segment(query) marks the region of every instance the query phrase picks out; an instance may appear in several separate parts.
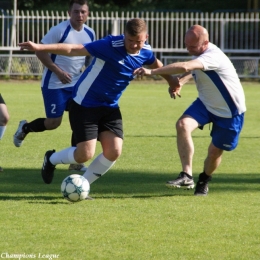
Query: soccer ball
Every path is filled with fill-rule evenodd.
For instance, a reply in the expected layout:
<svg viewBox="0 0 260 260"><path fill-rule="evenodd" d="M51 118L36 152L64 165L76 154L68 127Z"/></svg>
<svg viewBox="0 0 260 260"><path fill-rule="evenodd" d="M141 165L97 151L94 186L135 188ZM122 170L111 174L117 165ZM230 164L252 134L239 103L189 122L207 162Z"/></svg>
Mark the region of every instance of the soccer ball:
<svg viewBox="0 0 260 260"><path fill-rule="evenodd" d="M84 200L88 195L90 190L90 186L88 181L82 176L77 174L73 174L68 176L62 181L61 188L61 192L64 198L71 202L78 202Z"/></svg>

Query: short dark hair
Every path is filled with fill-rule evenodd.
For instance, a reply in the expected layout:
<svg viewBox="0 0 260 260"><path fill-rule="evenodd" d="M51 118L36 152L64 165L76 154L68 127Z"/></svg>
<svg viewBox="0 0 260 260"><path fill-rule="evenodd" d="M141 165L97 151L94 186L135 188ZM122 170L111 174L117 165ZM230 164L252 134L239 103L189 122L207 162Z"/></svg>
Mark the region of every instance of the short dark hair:
<svg viewBox="0 0 260 260"><path fill-rule="evenodd" d="M134 19L129 20L126 25L125 28L125 32L126 32L133 36L139 35L140 33L147 32L147 27L146 22L142 19L136 18L132 18Z"/></svg>
<svg viewBox="0 0 260 260"><path fill-rule="evenodd" d="M74 3L81 5L87 5L88 7L88 3L87 0L70 0L69 5L69 9L71 9Z"/></svg>

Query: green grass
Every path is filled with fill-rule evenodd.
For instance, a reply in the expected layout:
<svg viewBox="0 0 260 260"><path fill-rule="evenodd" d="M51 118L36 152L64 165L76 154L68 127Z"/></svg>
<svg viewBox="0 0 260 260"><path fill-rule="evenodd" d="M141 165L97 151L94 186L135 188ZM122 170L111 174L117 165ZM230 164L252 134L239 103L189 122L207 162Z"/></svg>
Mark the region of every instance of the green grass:
<svg viewBox="0 0 260 260"><path fill-rule="evenodd" d="M31 120L45 116L39 82L27 81L1 81L1 92L7 104L11 118L6 133L0 144L0 164L5 170L0 175L0 257L5 258L4 253L13 254L25 254L23 259L29 259L30 254L36 259L89 260L146 260L150 259L161 260L175 259L186 260L260 259L260 206L259 202L260 188L260 161L259 104L260 96L259 85L251 83L244 83L248 109L239 145L235 151L224 153L222 163L210 184L209 197L194 197L192 191L170 190L165 187L165 181L175 178L181 169L176 146L175 122L184 110L197 96L195 85L186 85L182 91L182 99L171 100L167 93L167 85L163 82L133 82L123 95L120 103L124 121L125 140L122 155L112 169L103 177L91 185L91 194L96 200L70 204L61 197L60 188L61 181L69 174L66 165L58 165L53 183L49 185L44 184L40 175L40 171L45 151L51 149L59 150L70 146L70 129L66 113L61 127L56 130L42 133L29 133L22 147L16 148L12 142L12 137L21 119ZM198 130L194 132L195 153L193 167L195 180L201 171L210 140L208 126L202 131ZM96 154L101 151L98 143Z"/></svg>

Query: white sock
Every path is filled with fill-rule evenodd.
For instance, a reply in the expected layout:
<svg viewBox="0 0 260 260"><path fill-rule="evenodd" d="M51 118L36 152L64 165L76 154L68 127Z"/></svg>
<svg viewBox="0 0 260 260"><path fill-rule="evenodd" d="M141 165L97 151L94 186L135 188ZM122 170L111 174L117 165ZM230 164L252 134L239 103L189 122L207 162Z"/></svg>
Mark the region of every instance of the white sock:
<svg viewBox="0 0 260 260"><path fill-rule="evenodd" d="M6 126L0 126L0 141L4 135L6 128Z"/></svg>
<svg viewBox="0 0 260 260"><path fill-rule="evenodd" d="M77 147L71 147L67 148L58 152L53 153L50 158L50 162L54 165L61 164L73 164L77 163L74 158L74 152L76 148Z"/></svg>
<svg viewBox="0 0 260 260"><path fill-rule="evenodd" d="M113 166L116 161L110 161L104 157L103 153L102 153L96 157L88 167L86 171L83 175L88 181L89 183L90 184L97 180L97 179L103 175Z"/></svg>

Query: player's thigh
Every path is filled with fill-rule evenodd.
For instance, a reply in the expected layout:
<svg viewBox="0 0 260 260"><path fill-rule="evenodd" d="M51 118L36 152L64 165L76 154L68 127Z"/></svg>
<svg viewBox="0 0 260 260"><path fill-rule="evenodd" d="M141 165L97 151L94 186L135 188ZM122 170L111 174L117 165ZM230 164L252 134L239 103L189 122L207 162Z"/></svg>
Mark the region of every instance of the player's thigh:
<svg viewBox="0 0 260 260"><path fill-rule="evenodd" d="M48 118L57 118L62 116L68 105L70 101L72 96L72 92L71 89L73 88L55 89L50 89L42 88L42 92L46 116Z"/></svg>
<svg viewBox="0 0 260 260"><path fill-rule="evenodd" d="M1 126L5 126L8 122L10 118L7 107L3 98L1 94L0 95L0 124Z"/></svg>
<svg viewBox="0 0 260 260"><path fill-rule="evenodd" d="M189 117L195 120L196 122L189 121L189 119L187 119L189 123L190 123L192 127L195 127L197 121L197 127L200 127L198 128L203 129L203 126L211 122L211 115L206 108L199 98L197 98L185 111L182 116L181 119L184 117L189 118Z"/></svg>
<svg viewBox="0 0 260 260"><path fill-rule="evenodd" d="M123 137L123 129L122 116L119 108L103 108L102 111L102 115L103 114L102 118L99 122L99 139L101 143L105 157L109 160L114 161L120 156L122 151Z"/></svg>
<svg viewBox="0 0 260 260"><path fill-rule="evenodd" d="M10 117L8 111L6 104L2 103L0 103L0 125L3 126L7 124L9 120Z"/></svg>
<svg viewBox="0 0 260 260"><path fill-rule="evenodd" d="M103 107L102 110L102 116L99 121L99 134L107 131L114 133L116 136L121 138L122 140L123 138L123 125L121 112L119 108L113 108Z"/></svg>
<svg viewBox="0 0 260 260"><path fill-rule="evenodd" d="M69 114L69 119L71 127L76 144L87 141L93 140L98 138L98 110L95 108L88 108L78 104L74 101L72 101L70 105Z"/></svg>

